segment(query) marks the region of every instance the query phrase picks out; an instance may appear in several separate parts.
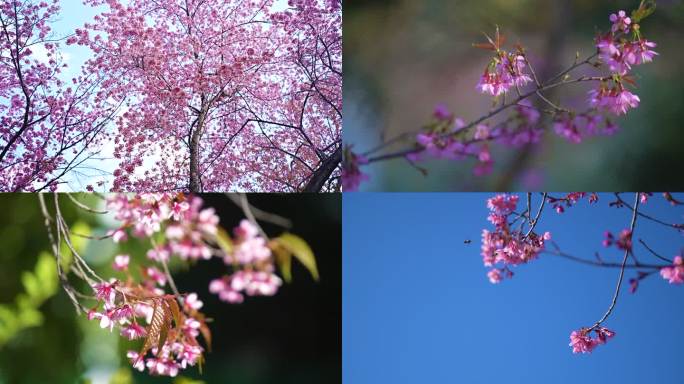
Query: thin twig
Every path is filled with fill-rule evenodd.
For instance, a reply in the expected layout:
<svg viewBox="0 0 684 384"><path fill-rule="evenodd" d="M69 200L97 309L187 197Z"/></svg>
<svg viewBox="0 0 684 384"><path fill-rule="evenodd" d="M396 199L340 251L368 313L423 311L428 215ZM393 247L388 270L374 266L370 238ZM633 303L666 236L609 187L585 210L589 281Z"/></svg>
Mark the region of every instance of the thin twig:
<svg viewBox="0 0 684 384"><path fill-rule="evenodd" d="M638 215L644 218L662 225L682 231L683 226L679 224L675 224L666 222L652 216L645 214L641 212L638 212ZM618 202L623 206L625 206L634 212L634 208L622 199L619 193L615 193Z"/></svg>
<svg viewBox="0 0 684 384"><path fill-rule="evenodd" d="M625 251L622 262L619 276L613 297L610 305L608 309L601 319L596 322L589 330L590 331L600 326L608 317L612 312L617 302L620 291L628 256L632 252L631 247L624 250ZM633 236L636 220L638 215L639 197L638 191L635 195L635 199L632 217L630 225L630 236Z"/></svg>
<svg viewBox="0 0 684 384"><path fill-rule="evenodd" d="M99 211L88 206L80 202L73 197L72 194L68 193L65 195L78 207L91 213L102 214L106 214L109 212L107 211Z"/></svg>
<svg viewBox="0 0 684 384"><path fill-rule="evenodd" d="M539 220L544 207L547 195L547 192L543 192L542 199L534 219L532 220L531 221L530 227L528 231L523 238L524 239L525 239L532 233L536 226ZM528 199L529 199L531 194L528 194ZM530 204L528 200L528 207L529 205ZM527 215L529 216L531 213Z"/></svg>
<svg viewBox="0 0 684 384"><path fill-rule="evenodd" d="M651 248L640 238L639 241L648 251L656 257L671 264L673 263L673 260L671 260L667 258L662 256L657 253Z"/></svg>
<svg viewBox="0 0 684 384"><path fill-rule="evenodd" d="M176 298L183 307L184 301L177 287L168 267L168 265L164 257L158 257L161 263L165 274L168 280L170 286ZM151 238L151 244L152 242L153 249L157 249L156 242Z"/></svg>
<svg viewBox="0 0 684 384"><path fill-rule="evenodd" d="M273 213L267 212L256 207L248 203L252 214L254 218L264 222L267 222L288 229L292 228L292 223L290 219L283 217ZM242 201L236 198L235 194L225 194L232 200L242 208Z"/></svg>

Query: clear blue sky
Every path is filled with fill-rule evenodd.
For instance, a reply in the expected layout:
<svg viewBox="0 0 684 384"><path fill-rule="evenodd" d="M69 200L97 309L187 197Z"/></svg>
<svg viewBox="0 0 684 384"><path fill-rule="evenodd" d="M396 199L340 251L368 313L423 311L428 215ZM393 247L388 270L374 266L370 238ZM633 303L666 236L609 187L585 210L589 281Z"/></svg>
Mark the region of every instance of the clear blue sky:
<svg viewBox="0 0 684 384"><path fill-rule="evenodd" d="M647 278L634 296L624 289L611 318L604 324L618 333L607 345L600 346L590 355L573 355L568 345L570 331L597 321L609 305L619 270L589 267L547 255L529 264L516 268L514 278L495 286L489 283L479 253L481 229L488 226L485 199L493 194L393 194L355 193L343 195L343 375L345 383L564 383L682 383L681 362L684 351L684 286L672 286L658 275ZM598 206L589 207L586 201L560 215L548 209L540 222L540 229L552 231L555 240L567 252L590 257L598 249L604 259L616 260L621 257L617 251L606 251L601 245L603 230L618 231L628 226L629 211L608 208L606 203L612 195L602 195ZM684 244L682 234L638 219L634 239L642 237L665 256L673 258ZM670 209L658 194L643 209L675 222L684 222L684 208ZM643 261L658 262L639 246L636 253ZM472 244L464 245L464 239L472 239Z"/></svg>

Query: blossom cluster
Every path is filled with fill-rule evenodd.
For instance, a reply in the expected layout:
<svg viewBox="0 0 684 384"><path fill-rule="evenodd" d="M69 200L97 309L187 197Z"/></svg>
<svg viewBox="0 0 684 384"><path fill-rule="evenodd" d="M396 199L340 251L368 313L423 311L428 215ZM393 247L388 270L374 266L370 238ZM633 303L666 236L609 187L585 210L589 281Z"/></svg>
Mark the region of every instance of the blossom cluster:
<svg viewBox="0 0 684 384"><path fill-rule="evenodd" d="M243 303L245 294L251 296L273 296L282 284L282 280L274 273L275 267L272 252L265 239L251 222L244 219L234 231L235 236L234 251L224 257L224 263L229 266L233 266L235 270L231 275L226 275L219 279L212 280L209 286L209 291L218 295L221 300L230 303Z"/></svg>
<svg viewBox="0 0 684 384"><path fill-rule="evenodd" d="M242 303L245 296L273 296L284 282L275 273L275 259L271 243L255 222L244 220L234 229L232 237L219 227L219 219L213 208L203 208L201 197L181 194L158 193L136 195L116 194L107 197L107 208L120 225L107 233L115 243L127 242L132 237L151 242L146 257L153 264L141 266L139 275L130 271L131 256L127 254L115 255L112 265L113 270L125 277L93 284L97 305L88 312L89 320L98 320L101 327L112 330L117 326L122 337L132 340L145 339L141 351L129 351L127 355L135 369L142 371L146 368L153 375L177 376L179 370L202 363L204 348L196 341L200 333L208 344L210 338L204 315L199 311L204 305L196 293L179 294L166 265L173 256L190 263L220 256L231 273L209 283L209 291L218 295L221 300L230 303ZM172 289L175 295L166 294L167 287Z"/></svg>
<svg viewBox="0 0 684 384"><path fill-rule="evenodd" d="M147 367L149 374L175 377L180 370L202 362L204 349L197 340L200 332L208 332L203 315L198 311L203 305L195 293L186 295L182 309L177 304L177 298L171 295L165 295L160 283L152 279L145 278L137 284L129 273L126 280L112 279L108 282L102 282L92 285L98 304L88 312L88 320L98 319L101 328L107 328L111 331L117 326L122 337L132 340L145 339L142 351L128 351L127 355L135 369L142 371ZM150 340L155 343L160 340L161 344L151 347ZM159 339L164 333L166 338Z"/></svg>
<svg viewBox="0 0 684 384"><path fill-rule="evenodd" d="M600 326L598 326L592 329L584 328L572 332L570 336L570 346L572 347L573 353L591 353L595 347L606 343L610 339L615 336L615 332ZM592 330L595 334L595 337L590 337Z"/></svg>
<svg viewBox="0 0 684 384"><path fill-rule="evenodd" d="M580 192L573 192L563 195L565 196L557 197L547 195L547 200L552 206L555 211L560 214L564 213L566 209L571 207L578 203L582 198L588 198L589 204L595 204L598 200L598 194L594 193Z"/></svg>
<svg viewBox="0 0 684 384"><path fill-rule="evenodd" d="M524 264L538 257L539 253L544 250L546 241L551 240L551 234L547 232L540 236L532 230L522 231L522 224L519 229L514 229L511 217L515 217L513 221L527 219L515 212L519 197L515 195L501 194L487 200L487 205L490 211L488 219L495 227L494 231L483 230L482 237L481 253L485 267L492 267L487 275L491 283L498 283L504 278L511 278L513 274L509 267Z"/></svg>
<svg viewBox="0 0 684 384"><path fill-rule="evenodd" d="M195 196L187 197L182 194L159 193L161 194L141 194L131 198L125 194L118 194L110 195L107 200L107 208L114 212L116 220L121 221L122 225L109 233L116 243L128 240L127 229L134 236L140 238L150 238L155 234L163 231L167 241L157 245L147 253L148 258L157 261L168 261L171 255L176 255L185 260L209 259L212 255L212 250L207 244L207 240L212 240L216 234L219 220L213 208L202 209L202 199Z"/></svg>
<svg viewBox="0 0 684 384"><path fill-rule="evenodd" d="M115 219L122 222L121 226L109 233L115 242L127 241L129 232L135 237L152 240L153 247L147 252L147 257L154 262L167 262L171 256L177 256L183 260L193 261L210 259L214 256L221 256L226 266L232 269L233 273L210 282L209 288L210 292L217 294L222 301L233 303L243 303L245 294L251 296L273 296L282 284L282 280L275 273L274 258L266 238L260 232L255 224L247 220L242 220L234 230L234 239L224 239L231 242L229 249L216 249L219 219L213 208L202 209L202 199L196 196L191 196L160 193L130 196L123 194L113 195L108 198L107 207L114 212ZM147 267L142 270L150 279L163 285L167 278L156 267ZM115 269L121 268L116 264L124 262L126 255L119 255L115 260ZM153 240L156 233L165 235Z"/></svg>
<svg viewBox="0 0 684 384"><path fill-rule="evenodd" d="M363 155L352 152L350 146L345 148L345 159L341 176L342 180L342 189L349 192L358 190L358 188L362 182L369 180L369 176L360 170L359 166L368 164L368 159Z"/></svg>
<svg viewBox="0 0 684 384"><path fill-rule="evenodd" d="M609 247L615 245L618 249L622 250L631 251L632 247L632 231L628 229L623 229L619 234L617 238L609 231L604 232L604 239L602 243L604 247Z"/></svg>
<svg viewBox="0 0 684 384"><path fill-rule="evenodd" d="M657 53L652 50L657 44L647 40L643 36L639 25L622 10L618 12L610 15L610 20L613 24L610 32L596 38L596 45L601 61L607 65L612 74L610 81L602 81L597 89L592 89L589 93L590 97L589 102L591 106L606 110L616 115L626 114L629 109L638 107L640 101L639 97L625 88L625 82L633 84L629 74L633 66L651 62Z"/></svg>
<svg viewBox="0 0 684 384"><path fill-rule="evenodd" d="M671 284L684 284L684 259L680 255L674 257L673 264L670 266L661 268L660 272L661 276Z"/></svg>
<svg viewBox="0 0 684 384"><path fill-rule="evenodd" d="M520 88L532 81L531 77L525 73L526 65L526 60L521 51L517 52L509 53L499 48L495 56L487 66L477 85L477 89L484 93L488 93L494 96L499 96L516 87Z"/></svg>

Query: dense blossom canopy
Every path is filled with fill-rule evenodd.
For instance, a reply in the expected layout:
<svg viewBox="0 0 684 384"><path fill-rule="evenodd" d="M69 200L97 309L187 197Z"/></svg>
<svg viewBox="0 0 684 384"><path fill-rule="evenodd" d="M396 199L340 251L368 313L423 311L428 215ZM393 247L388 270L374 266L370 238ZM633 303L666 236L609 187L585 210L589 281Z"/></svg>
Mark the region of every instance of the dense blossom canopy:
<svg viewBox="0 0 684 384"><path fill-rule="evenodd" d="M112 91L114 99L125 103L126 111L116 119L116 146L114 155L120 161L113 186L114 190L234 190L291 191L302 190L316 177L333 180L341 157L341 2L327 0L289 1L287 5L273 0L251 1L219 1L175 0L161 3L147 0L85 0L92 6L106 5L108 9L75 35L69 42L89 46L95 54L84 70L107 77L102 85ZM334 189L332 181L321 187Z"/></svg>
<svg viewBox="0 0 684 384"><path fill-rule="evenodd" d="M107 89L99 88L99 79L96 73L85 76L79 76L66 84L60 77L65 66L60 53L60 39L51 32L50 23L59 11L59 0L46 1L14 0L0 3L0 191L20 191L53 190L57 188L65 174L76 169L88 158L95 154L107 119L116 109L116 104L109 101Z"/></svg>
<svg viewBox="0 0 684 384"><path fill-rule="evenodd" d="M65 36L54 36L49 24L60 16L60 1L13 0L0 5L0 184L3 190L57 189L59 185L74 179L72 173L107 146L117 163L110 189L118 191L329 191L338 189L341 169L342 67L341 0L212 0L174 0L162 2L147 0L83 0L101 12L95 19ZM87 46L91 53L78 77L67 81L60 75L65 65L61 59L60 44ZM103 181L86 189L105 188ZM101 170L96 160L86 165Z"/></svg>

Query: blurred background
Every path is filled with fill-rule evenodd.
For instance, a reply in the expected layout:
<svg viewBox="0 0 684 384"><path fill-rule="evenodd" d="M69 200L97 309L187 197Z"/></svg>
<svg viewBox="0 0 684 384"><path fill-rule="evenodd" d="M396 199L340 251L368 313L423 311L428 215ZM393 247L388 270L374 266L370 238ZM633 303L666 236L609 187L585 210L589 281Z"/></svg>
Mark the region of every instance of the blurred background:
<svg viewBox="0 0 684 384"><path fill-rule="evenodd" d="M291 219L294 225L291 231L308 241L316 256L321 278L316 284L304 268L295 262L292 284L285 284L274 297L248 297L242 305L227 304L208 292L209 281L226 273L225 265L218 259L200 262L191 267L178 263L170 265L180 292L196 292L204 303L203 312L215 320L211 324L213 351L205 354L206 362L202 376L194 366L180 372L183 377L174 379L155 377L132 370L125 356L125 350L140 348L139 342L129 342L114 333L100 329L96 321L89 322L85 316L78 317L71 302L59 286L37 197L30 194L2 194L0 198L0 242L3 246L0 255L0 383L173 383L178 384L205 383L340 383L341 376L341 197L337 195L252 195L249 201L256 207ZM121 250L110 240L82 240L75 243L89 264L104 276L113 276L111 265L114 254L129 253L133 259L143 261L146 248L133 239ZM115 224L110 217L90 214L78 209L65 197L61 199L62 212L75 233L102 235ZM243 217L242 212L224 195L202 195L205 205L216 208L222 227L231 230ZM81 201L95 207L103 202L92 195L74 195ZM282 232L280 228L263 224L266 233L276 236ZM88 288L79 286L84 293Z"/></svg>
<svg viewBox="0 0 684 384"><path fill-rule="evenodd" d="M455 114L469 121L487 113L492 100L474 89L492 53L473 48L471 44L486 42L482 32L493 35L497 24L506 36L509 50L517 42L525 46L540 78L547 78L573 63L577 51L583 59L595 51L593 40L597 31L610 29L609 15L621 9L629 12L639 6L639 0L602 1L588 0L366 0L345 3L344 28L345 80L344 85L345 111L344 127L345 141L361 154L388 138L418 129L428 121L435 106L443 102ZM541 144L520 151L493 145L494 171L490 176L476 177L472 175L474 160L420 162L429 172L427 178L402 159L374 163L361 169L372 177L370 182L362 184L361 191L519 190L642 190L683 189L684 185L673 165L681 162L681 154L684 89L684 52L680 49L684 35L684 6L681 0L657 0L657 11L641 23L643 35L658 44L656 51L660 54L652 63L635 67L638 85L635 92L641 99L641 106L616 121L622 128L615 136L590 138L581 144L572 144L547 131ZM586 105L588 84L560 87L551 97L566 106Z"/></svg>

